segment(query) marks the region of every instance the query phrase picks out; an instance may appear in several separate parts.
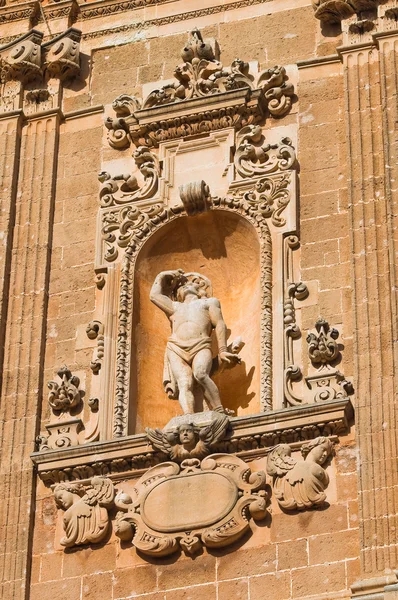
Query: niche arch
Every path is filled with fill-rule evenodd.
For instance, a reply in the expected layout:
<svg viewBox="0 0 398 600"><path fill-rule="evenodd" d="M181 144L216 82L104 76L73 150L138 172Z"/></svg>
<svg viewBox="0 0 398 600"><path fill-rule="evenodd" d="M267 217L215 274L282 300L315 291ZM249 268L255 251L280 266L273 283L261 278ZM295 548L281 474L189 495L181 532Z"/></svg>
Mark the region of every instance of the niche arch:
<svg viewBox="0 0 398 600"><path fill-rule="evenodd" d="M264 219L260 222L236 202L229 206L221 199L213 199L211 210L201 215L189 218L182 209L167 209L130 241L121 265L120 294L118 322L116 373L116 395L114 409L114 437L141 432L144 426L164 426L171 417L180 413L178 401L170 401L164 393L162 385L163 353L170 329L166 316L149 301L149 290L155 276L161 270L176 268L202 271L213 280L213 293L220 299L227 325L233 331L230 340L241 334L246 344L242 351L245 371L242 386L235 395L235 400L227 397L228 389L235 381L233 370L224 373L215 380L219 386L223 404L241 414L251 414L272 409L272 246L269 228ZM230 277L229 290L233 281L238 281L240 276L247 274L250 284L242 294L242 282L238 285L232 299L227 297L220 284ZM214 278L215 269L225 266L228 256L222 256L223 246L227 255L236 244L236 254L232 258L237 272L220 274ZM240 325L250 312L250 304L256 322L254 332L250 333L253 325L250 319L241 332L237 331L236 322ZM184 238L179 235L185 231L189 239L192 262L188 265ZM142 394L140 388L144 377L150 380L145 384L147 390L153 389L153 399L148 393ZM173 237L179 248L172 259L166 248L172 248ZM232 304L239 295L243 296L237 307ZM153 328L148 327L149 318L146 310L150 311ZM253 351L257 356L246 363L246 359ZM254 253L257 257L253 269ZM245 250L249 256L242 256ZM191 237L196 234L196 241ZM151 382L157 380L153 387Z"/></svg>

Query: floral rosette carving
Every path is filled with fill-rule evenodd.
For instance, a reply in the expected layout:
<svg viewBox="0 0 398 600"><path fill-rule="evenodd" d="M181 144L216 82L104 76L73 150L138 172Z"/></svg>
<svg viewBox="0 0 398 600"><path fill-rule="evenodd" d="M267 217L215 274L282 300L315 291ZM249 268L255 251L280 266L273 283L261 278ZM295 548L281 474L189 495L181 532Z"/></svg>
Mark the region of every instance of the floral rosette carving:
<svg viewBox="0 0 398 600"><path fill-rule="evenodd" d="M264 489L266 476L263 472L253 473L242 460L232 455L214 454L201 461L195 458L187 459L180 464L168 462L153 467L135 484L133 497L122 492L117 495L115 503L120 510L116 516L115 527L116 535L123 540L132 541L136 548L145 554L152 556L165 556L173 553L182 548L188 555L197 552L203 545L214 548L227 546L240 538L249 527L249 518L264 519L267 513L266 509L268 497Z"/></svg>

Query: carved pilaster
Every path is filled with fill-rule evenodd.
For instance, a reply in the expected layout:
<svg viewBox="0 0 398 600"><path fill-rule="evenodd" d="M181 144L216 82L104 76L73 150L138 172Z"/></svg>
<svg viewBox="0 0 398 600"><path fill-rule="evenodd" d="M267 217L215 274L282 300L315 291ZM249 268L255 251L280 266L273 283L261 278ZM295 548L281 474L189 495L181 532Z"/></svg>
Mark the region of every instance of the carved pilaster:
<svg viewBox="0 0 398 600"><path fill-rule="evenodd" d="M394 243L391 227L393 210L391 206L393 195L387 174L394 162L393 126L389 124L394 117L396 92L393 88L396 74L392 72L391 54L383 55L381 64L377 49L373 42L340 49L345 73L346 120L348 147L348 203L350 218L352 277L354 292L354 341L357 437L361 459L359 485L362 579L396 568L398 561L398 537L395 512L391 504L391 497L398 484L396 446L396 420L394 406L397 388L396 375L396 318L394 278L395 266ZM389 96L388 111L381 109L385 101L379 101ZM380 79L380 65L386 73Z"/></svg>
<svg viewBox="0 0 398 600"><path fill-rule="evenodd" d="M25 599L26 576L29 571L29 559L27 551L32 533L30 522L34 508L31 502L32 479L33 475L29 457L38 431L41 414L43 380L50 256L54 195L54 170L58 148L58 113L53 112L42 118L31 118L21 132L20 169L17 182L14 207L15 215L12 256L9 267L10 279L3 370L2 399L0 411L0 422L8 436L9 444L3 453L1 459L2 482L5 486L1 493L5 505L21 504L27 508L18 515L18 522L11 520L1 523L3 547L9 549L5 562L13 567L9 569L11 584L14 588L9 596L16 600ZM32 269L32 257L37 268ZM1 519L8 519L4 512Z"/></svg>

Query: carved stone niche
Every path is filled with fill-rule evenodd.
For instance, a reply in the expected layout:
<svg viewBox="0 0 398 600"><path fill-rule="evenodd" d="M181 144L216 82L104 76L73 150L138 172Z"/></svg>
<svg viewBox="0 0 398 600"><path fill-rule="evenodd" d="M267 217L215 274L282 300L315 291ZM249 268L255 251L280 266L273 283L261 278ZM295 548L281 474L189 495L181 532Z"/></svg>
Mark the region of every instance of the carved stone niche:
<svg viewBox="0 0 398 600"><path fill-rule="evenodd" d="M143 477L135 484L133 497L121 492L116 496L115 503L120 510L117 514L114 527L116 533L123 541L131 541L138 550L145 554L156 557L166 556L175 552L182 548L187 554L194 554L203 546L214 548L227 546L239 539L249 528L249 518L264 519L268 513L266 509L268 497L265 488L265 476L263 472L252 473L245 463L234 455L214 454L202 460L186 459L180 466L174 463L167 462L149 469Z"/></svg>

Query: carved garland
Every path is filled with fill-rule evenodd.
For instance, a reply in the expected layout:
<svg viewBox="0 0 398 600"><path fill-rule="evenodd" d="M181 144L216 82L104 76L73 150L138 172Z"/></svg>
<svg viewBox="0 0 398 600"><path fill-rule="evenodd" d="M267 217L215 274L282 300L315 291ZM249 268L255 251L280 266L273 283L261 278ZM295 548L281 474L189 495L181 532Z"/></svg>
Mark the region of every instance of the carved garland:
<svg viewBox="0 0 398 600"><path fill-rule="evenodd" d="M122 437L127 435L131 343L132 327L132 308L134 288L134 273L135 263L140 249L155 231L165 224L186 215L182 207L171 209L165 207L163 211L158 213L154 218L147 219L140 230L134 232L130 239L121 267L120 296L118 322L116 379L116 392L114 412L114 437ZM212 210L225 210L240 214L252 224L258 233L260 244L261 278L261 321L260 325L261 363L260 402L262 411L271 410L272 406L272 245L270 233L267 223L258 219L259 214L255 213L249 203L242 198L227 197L227 198L212 198Z"/></svg>

